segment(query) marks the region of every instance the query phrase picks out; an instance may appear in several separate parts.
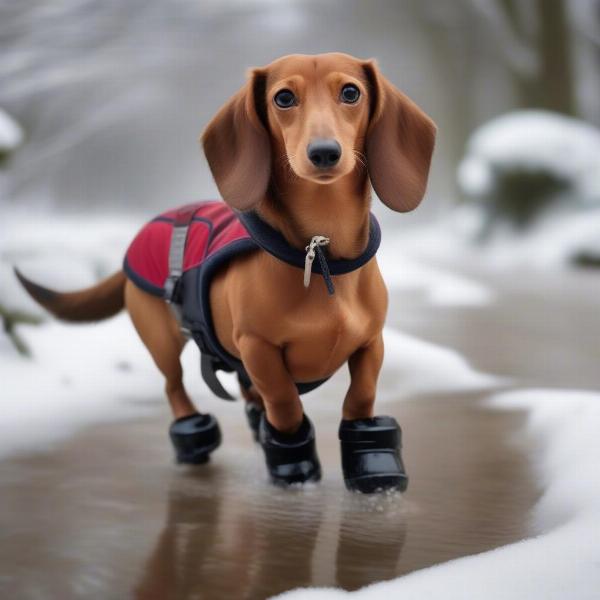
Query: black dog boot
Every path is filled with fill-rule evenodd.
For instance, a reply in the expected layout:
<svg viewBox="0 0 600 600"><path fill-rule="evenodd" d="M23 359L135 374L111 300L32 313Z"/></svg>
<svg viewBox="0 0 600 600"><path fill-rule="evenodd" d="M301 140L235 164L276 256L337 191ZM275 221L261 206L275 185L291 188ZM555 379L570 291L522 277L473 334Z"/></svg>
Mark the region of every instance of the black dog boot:
<svg viewBox="0 0 600 600"><path fill-rule="evenodd" d="M175 450L177 463L184 464L202 464L208 462L210 453L216 449L221 443L221 432L217 420L213 415L196 413L176 420L170 425L169 435Z"/></svg>
<svg viewBox="0 0 600 600"><path fill-rule="evenodd" d="M264 412L264 408L254 402L245 401L245 411L246 417L254 439L257 443L259 440L259 429L261 418Z"/></svg>
<svg viewBox="0 0 600 600"><path fill-rule="evenodd" d="M290 484L321 480L321 469L316 450L314 427L309 419L304 415L303 421L298 431L292 434L279 433L267 420L264 412L262 413L259 429L259 441L264 451L269 474L273 483L284 486Z"/></svg>
<svg viewBox="0 0 600 600"><path fill-rule="evenodd" d="M403 492L407 487L408 479L401 456L401 430L397 422L393 417L385 416L364 419L348 420L342 420L339 429L339 438L341 442L342 466L346 487L350 490L371 493L382 490L395 489Z"/></svg>

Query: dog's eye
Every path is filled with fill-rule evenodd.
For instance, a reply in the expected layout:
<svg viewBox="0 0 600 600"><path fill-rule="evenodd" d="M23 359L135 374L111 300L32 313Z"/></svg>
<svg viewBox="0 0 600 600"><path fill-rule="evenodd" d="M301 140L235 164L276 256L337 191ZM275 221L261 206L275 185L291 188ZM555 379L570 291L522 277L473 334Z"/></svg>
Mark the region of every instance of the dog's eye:
<svg viewBox="0 0 600 600"><path fill-rule="evenodd" d="M285 89L279 91L274 97L275 104L281 108L288 108L292 106L296 103L296 98L292 91Z"/></svg>
<svg viewBox="0 0 600 600"><path fill-rule="evenodd" d="M342 89L340 95L340 100L345 103L352 104L357 102L360 96L360 92L357 86L350 84L346 84Z"/></svg>

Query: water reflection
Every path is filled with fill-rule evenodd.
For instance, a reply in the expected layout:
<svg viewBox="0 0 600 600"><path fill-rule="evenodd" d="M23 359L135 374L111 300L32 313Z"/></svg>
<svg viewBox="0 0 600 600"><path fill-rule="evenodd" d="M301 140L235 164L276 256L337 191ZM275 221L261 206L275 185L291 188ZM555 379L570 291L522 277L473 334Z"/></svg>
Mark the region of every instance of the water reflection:
<svg viewBox="0 0 600 600"><path fill-rule="evenodd" d="M210 565L214 557L214 548L216 548L221 508L223 498L216 483L218 479L208 472L207 482L210 486L198 488L197 493L190 493L175 486L170 490L165 525L159 536L155 547L144 567L144 574L133 595L139 600L155 600L190 597L196 588L201 586L206 590L215 590L215 584L222 579L222 574L218 574L217 581L212 581Z"/></svg>
<svg viewBox="0 0 600 600"><path fill-rule="evenodd" d="M257 498L228 497L219 475L212 471L199 476L191 472L183 473L172 481L169 491L165 523L145 564L134 594L135 600L155 600L183 598L236 598L251 599L264 598L297 587L313 585L325 576L328 585L336 585L351 591L375 581L392 578L396 574L407 531L405 502L399 494L367 498L349 494L337 499L342 508L340 516L330 511L328 523L323 523L327 495L335 490L309 489L285 490L262 489ZM323 547L315 557L320 531L326 532L321 540ZM326 551L332 541L334 552Z"/></svg>
<svg viewBox="0 0 600 600"><path fill-rule="evenodd" d="M396 575L407 533L406 512L402 510L402 500L399 494L393 494L373 499L349 496L346 500L339 532L336 562L336 584L346 590L354 590L376 581L391 579Z"/></svg>
<svg viewBox="0 0 600 600"><path fill-rule="evenodd" d="M311 584L313 555L320 526L323 506L318 493L305 493L303 489L283 491L265 487L260 493L259 504L265 509L256 511L256 497L247 502L241 495L227 495L219 474L214 471L199 474L189 470L173 480L169 491L165 524L145 565L134 595L137 600L151 600L183 598L263 598L295 587Z"/></svg>

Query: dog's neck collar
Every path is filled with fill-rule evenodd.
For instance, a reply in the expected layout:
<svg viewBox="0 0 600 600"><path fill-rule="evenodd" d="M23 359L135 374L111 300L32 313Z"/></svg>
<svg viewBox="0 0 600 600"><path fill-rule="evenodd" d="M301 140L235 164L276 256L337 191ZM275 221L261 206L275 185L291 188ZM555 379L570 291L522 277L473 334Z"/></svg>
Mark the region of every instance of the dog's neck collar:
<svg viewBox="0 0 600 600"><path fill-rule="evenodd" d="M377 253L381 240L381 231L378 221L371 212L369 216L369 234L366 248L359 256L353 259L331 259L326 257L321 244L314 240L323 236L313 236L304 252L290 245L281 232L274 228L265 221L254 211L238 213L240 220L258 246L281 261L305 271L305 283L307 287L311 271L320 274L324 277L329 293L334 294L333 285L330 276L343 275L359 269L363 266ZM312 263L316 254L319 260ZM312 250L312 258L309 256Z"/></svg>

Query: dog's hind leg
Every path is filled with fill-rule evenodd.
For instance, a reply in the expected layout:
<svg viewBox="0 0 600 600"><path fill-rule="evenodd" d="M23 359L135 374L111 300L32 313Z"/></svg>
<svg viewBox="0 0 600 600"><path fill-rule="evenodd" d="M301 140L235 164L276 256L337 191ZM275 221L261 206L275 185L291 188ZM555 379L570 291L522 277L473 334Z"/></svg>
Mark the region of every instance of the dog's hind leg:
<svg viewBox="0 0 600 600"><path fill-rule="evenodd" d="M246 386L240 380L240 390L245 402L245 412L247 420L255 441L258 441L259 437L259 429L260 421L264 412L264 401L254 385Z"/></svg>
<svg viewBox="0 0 600 600"><path fill-rule="evenodd" d="M197 413L197 410L186 391L183 382L183 372L180 360L180 356L185 344L185 340L173 315L167 304L161 299L151 295L137 288L131 281L127 281L125 289L125 304L134 325L142 341L149 351L155 363L165 378L165 389L174 418L179 419Z"/></svg>
<svg viewBox="0 0 600 600"><path fill-rule="evenodd" d="M135 327L159 369L165 377L165 390L175 419L169 429L169 435L175 450L177 463L200 464L208 461L210 453L221 444L221 433L217 420L211 414L199 414L187 393L183 384L183 372L180 360L181 353L185 344L185 339L179 330L179 326L170 309L164 301L144 292L128 281L125 288L125 304Z"/></svg>

